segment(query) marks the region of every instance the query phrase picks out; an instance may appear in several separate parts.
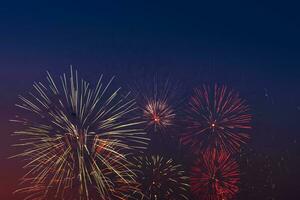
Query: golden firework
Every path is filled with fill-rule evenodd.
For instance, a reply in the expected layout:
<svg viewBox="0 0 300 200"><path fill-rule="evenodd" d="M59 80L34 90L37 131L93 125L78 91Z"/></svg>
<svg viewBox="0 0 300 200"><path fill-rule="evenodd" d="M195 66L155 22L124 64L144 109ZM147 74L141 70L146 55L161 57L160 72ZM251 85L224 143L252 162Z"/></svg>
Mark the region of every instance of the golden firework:
<svg viewBox="0 0 300 200"><path fill-rule="evenodd" d="M28 184L15 192L28 192L27 199L78 199L82 200L97 199L115 199L115 180L121 181L126 184L134 182L135 173L129 169L130 164L125 156L133 149L144 148L148 140L143 132L137 127L141 122L133 113L136 108L134 100L130 99L128 95L122 96L120 88L113 91L109 90L114 77L107 84L103 84L102 75L93 89L88 82L78 78L78 72L71 69L70 78L64 73L60 78L61 84L57 84L48 72L47 84L39 82L33 84L34 90L26 97L20 96L21 103L16 105L25 111L13 121L20 124L21 128L13 134L20 138L17 146L22 147L22 152L13 157L23 157L26 162L25 167L28 171L22 179L22 184Z"/></svg>
<svg viewBox="0 0 300 200"><path fill-rule="evenodd" d="M159 155L151 155L149 156L144 156L136 157L135 161L137 168L139 171L138 182L141 183L141 190L146 197L140 199L157 200L188 200L189 183L188 185L189 179L186 173L181 164L177 164L173 159L169 158Z"/></svg>

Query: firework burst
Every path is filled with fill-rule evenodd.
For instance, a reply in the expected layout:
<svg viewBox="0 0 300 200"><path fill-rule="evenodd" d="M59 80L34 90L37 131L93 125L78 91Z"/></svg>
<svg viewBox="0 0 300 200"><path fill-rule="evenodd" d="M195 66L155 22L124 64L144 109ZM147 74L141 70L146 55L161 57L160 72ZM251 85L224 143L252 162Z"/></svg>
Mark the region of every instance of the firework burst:
<svg viewBox="0 0 300 200"><path fill-rule="evenodd" d="M136 165L138 168L140 176L139 181L141 184L141 190L146 197L142 199L157 200L183 200L188 199L187 195L189 188L188 179L183 168L180 164L176 164L173 159L169 159L159 155L154 155L150 156L145 156L137 157L135 160Z"/></svg>
<svg viewBox="0 0 300 200"><path fill-rule="evenodd" d="M222 151L218 152L215 150L211 150L213 151L208 151L202 154L200 158L192 169L190 181L191 185L191 191L197 198L205 200L225 200L233 198L235 196L239 189L237 185L239 182L239 173L238 166L237 162L231 159L229 154Z"/></svg>
<svg viewBox="0 0 300 200"><path fill-rule="evenodd" d="M135 94L140 109L141 111L141 115L143 119L146 123L146 131L152 130L155 132L165 132L166 129L174 125L175 116L176 116L174 108L171 102L173 98L173 92L172 94L173 89L170 85L168 80L162 83L154 79L153 85L146 87L135 87L140 89L134 89L136 96ZM144 84L139 84L142 85Z"/></svg>
<svg viewBox="0 0 300 200"><path fill-rule="evenodd" d="M225 86L221 86L215 85L214 87L204 86L202 88L194 90L194 94L191 99L189 105L186 122L187 122L187 132L182 137L183 144L188 144L197 149L208 150L206 149L215 148L227 151L232 153L238 151L241 144L245 143L249 137L248 130L251 129L250 123L252 117L249 113L249 108L245 101L240 98L238 93L229 89Z"/></svg>
<svg viewBox="0 0 300 200"><path fill-rule="evenodd" d="M155 132L158 128L160 129L164 129L173 124L174 116L175 118L174 110L168 105L166 101L162 100L152 99L153 100L148 100L148 101L143 110L143 115L147 122L147 127L154 127Z"/></svg>
<svg viewBox="0 0 300 200"><path fill-rule="evenodd" d="M136 127L141 122L132 114L136 108L134 101L120 94L120 89L109 91L113 77L106 85L102 83L102 75L93 89L88 82L78 78L77 71L73 72L72 67L69 79L65 73L61 77L61 84L57 84L48 72L47 86L40 82L33 85L35 90L26 97L20 96L21 103L16 105L26 111L22 116L13 121L19 123L22 128L14 134L20 138L20 142L15 146L21 146L23 151L15 156L24 158L26 162L25 168L29 171L22 179L22 183L30 185L16 191L28 193L27 199L78 199L82 200L97 199L117 199L115 193L115 180L121 181L126 184L134 182L135 173L129 169L130 164L125 156L132 150L138 148L144 148L147 142L144 133ZM118 199L123 199L120 195Z"/></svg>

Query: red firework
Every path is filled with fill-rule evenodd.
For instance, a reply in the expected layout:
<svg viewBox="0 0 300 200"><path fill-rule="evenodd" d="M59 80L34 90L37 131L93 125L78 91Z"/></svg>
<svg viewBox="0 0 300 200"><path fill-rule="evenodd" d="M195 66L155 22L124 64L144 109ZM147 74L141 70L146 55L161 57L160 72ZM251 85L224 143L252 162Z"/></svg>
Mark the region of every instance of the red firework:
<svg viewBox="0 0 300 200"><path fill-rule="evenodd" d="M224 86L218 86L217 83L214 87L204 86L201 88L194 89L194 94L189 103L189 108L187 112L187 132L183 134L182 139L183 144L188 144L198 150L205 150L215 148L233 153L239 150L241 144L245 143L249 137L248 130L252 128L250 124L252 116L249 112L249 107L244 100L240 98L238 93Z"/></svg>
<svg viewBox="0 0 300 200"><path fill-rule="evenodd" d="M223 151L218 151L215 150L211 151L206 151L198 160L192 170L190 181L191 183L191 190L194 195L198 198L204 200L224 200L231 199L235 196L239 189L237 184L238 184L240 179L239 174L238 163L234 160L232 160L229 154Z"/></svg>

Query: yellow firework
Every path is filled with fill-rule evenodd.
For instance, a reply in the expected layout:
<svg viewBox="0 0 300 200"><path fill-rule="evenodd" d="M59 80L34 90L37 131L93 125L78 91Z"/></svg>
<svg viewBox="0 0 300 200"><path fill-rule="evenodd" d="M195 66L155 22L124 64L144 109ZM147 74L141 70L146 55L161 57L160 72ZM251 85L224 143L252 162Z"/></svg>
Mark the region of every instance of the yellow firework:
<svg viewBox="0 0 300 200"><path fill-rule="evenodd" d="M143 156L135 158L135 162L137 167L140 172L138 174L140 175L138 179L141 184L141 190L146 197L139 199L156 200L188 200L189 183L188 185L189 179L184 170L182 165L178 164L172 159L164 157L160 155L153 155L151 156Z"/></svg>
<svg viewBox="0 0 300 200"><path fill-rule="evenodd" d="M27 199L80 199L84 200L95 199L123 199L121 194L116 195L116 185L121 181L126 184L134 183L135 173L131 171L126 156L132 150L145 147L147 139L142 131L138 127L140 121L133 114L136 108L134 100L130 100L128 95L121 96L120 89L109 91L113 78L106 84L102 83L102 75L93 89L88 82L78 78L77 72L71 69L70 76L63 74L58 85L48 72L47 84L39 82L33 84L34 90L27 97L20 96L21 103L16 105L24 110L14 121L22 126L14 135L18 136L20 142L16 146L22 147L22 152L14 156L24 158L26 162L25 167L29 172L21 179L25 186L15 192L28 192Z"/></svg>

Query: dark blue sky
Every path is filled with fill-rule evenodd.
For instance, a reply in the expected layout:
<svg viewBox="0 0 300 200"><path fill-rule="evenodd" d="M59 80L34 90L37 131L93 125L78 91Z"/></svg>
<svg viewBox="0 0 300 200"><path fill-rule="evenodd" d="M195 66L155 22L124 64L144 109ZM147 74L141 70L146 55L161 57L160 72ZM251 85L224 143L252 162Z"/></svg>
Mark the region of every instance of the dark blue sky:
<svg viewBox="0 0 300 200"><path fill-rule="evenodd" d="M272 1L242 2L238 1L224 2L211 1L207 2L181 2L171 1L157 2L131 1L127 3L120 1L98 1L98 3L76 3L69 1L54 3L30 2L2 3L0 10L0 59L2 80L25 75L30 80L36 79L46 70L61 72L71 64L84 69L85 73L103 72L107 71L117 72L121 69L131 69L136 72L142 66L153 71L168 71L172 73L184 72L184 79L198 79L194 75L208 71L212 73L204 77L208 79L219 77L227 81L244 78L263 80L263 82L256 81L259 87L268 87L275 82L279 86L297 84L299 73L300 27L300 17L297 9L299 5Z"/></svg>
<svg viewBox="0 0 300 200"><path fill-rule="evenodd" d="M131 3L121 3L117 1L98 1L98 3L76 3L72 2L56 3L43 3L38 1L34 3L27 2L1 6L0 14L1 26L1 58L7 66L19 62L32 67L36 65L48 67L73 63L78 65L82 63L86 65L98 63L120 64L124 63L131 64L135 62L140 63L161 62L166 65L190 65L204 64L214 60L216 66L225 65L244 67L296 67L299 63L298 52L299 54L300 17L297 13L298 6L286 3L245 1L223 2L212 1L204 3L177 2L175 1L146 3L142 1L131 1Z"/></svg>
<svg viewBox="0 0 300 200"><path fill-rule="evenodd" d="M0 64L1 122L3 141L1 141L1 160L9 154L8 146L12 140L8 135L12 128L7 127L7 122L14 114L13 105L18 94L30 89L33 82L44 79L46 69L55 74L68 71L70 64L74 65L87 80L94 80L101 72L109 76L116 74L122 83L133 78L142 79L145 74L167 74L190 88L206 82L216 82L225 83L238 90L254 109L256 127L252 144L258 149L279 159L283 156L287 160L288 172L278 178L282 188L276 194L279 200L288 193L294 195L291 191L297 187L295 177L300 177L296 170L299 165L299 150L300 96L300 22L299 5L285 1L194 1L156 1L104 1L75 3L71 1L45 3L41 1L8 2L2 2L0 9ZM1 174L0 187L8 191L2 199L10 198L10 194L16 178L11 179L9 174ZM11 161L3 161L1 173L15 164Z"/></svg>

